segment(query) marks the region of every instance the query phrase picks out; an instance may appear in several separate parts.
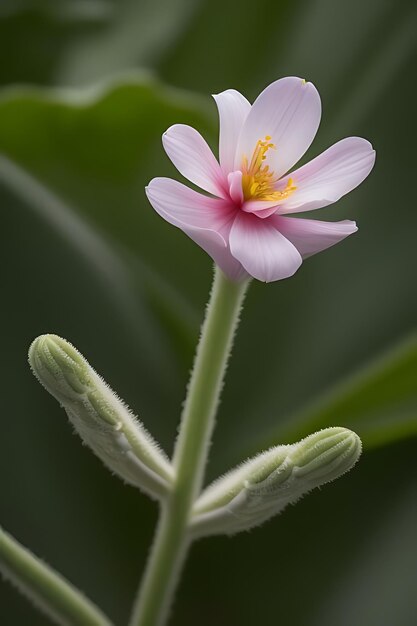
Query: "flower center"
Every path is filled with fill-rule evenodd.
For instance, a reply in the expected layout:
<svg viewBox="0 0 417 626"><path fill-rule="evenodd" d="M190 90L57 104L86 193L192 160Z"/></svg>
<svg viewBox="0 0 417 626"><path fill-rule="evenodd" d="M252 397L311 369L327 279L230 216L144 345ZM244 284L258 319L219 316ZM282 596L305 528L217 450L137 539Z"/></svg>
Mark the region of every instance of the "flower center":
<svg viewBox="0 0 417 626"><path fill-rule="evenodd" d="M258 140L249 164L248 158L244 155L242 165L242 189L245 200L255 200L278 201L285 199L291 195L296 188L293 183L293 178L289 179L285 188L281 190L276 190L274 186L278 179L274 177L274 172L270 170L268 165L265 165L266 155L269 149L276 149L276 145L270 142L271 136L267 135L263 140Z"/></svg>

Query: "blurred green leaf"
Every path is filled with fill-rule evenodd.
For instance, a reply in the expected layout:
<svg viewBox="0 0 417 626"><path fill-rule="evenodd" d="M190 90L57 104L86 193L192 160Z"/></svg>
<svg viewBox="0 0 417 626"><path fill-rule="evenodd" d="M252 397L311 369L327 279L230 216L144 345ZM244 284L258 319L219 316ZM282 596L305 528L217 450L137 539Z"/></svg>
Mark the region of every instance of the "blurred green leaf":
<svg viewBox="0 0 417 626"><path fill-rule="evenodd" d="M113 0L110 5L113 18L105 29L101 29L92 34L84 32L65 50L56 76L62 84L85 84L130 68L146 66L151 62L155 62L166 53L170 54L171 47L188 25L189 21L201 4L201 0L128 0Z"/></svg>
<svg viewBox="0 0 417 626"><path fill-rule="evenodd" d="M370 364L354 376L344 381L329 393L296 415L292 415L281 421L275 431L259 445L255 449L265 448L275 441L280 442L292 441L306 432L312 432L330 424L341 425L352 429L359 434L365 447L381 446L393 441L417 434L417 334L413 335L396 348L374 363Z"/></svg>
<svg viewBox="0 0 417 626"><path fill-rule="evenodd" d="M3 0L0 4L0 53L2 60L0 67L0 85L12 82L22 82L46 84L55 82L62 58L66 58L66 51L82 36L87 37L105 30L110 21L113 5L112 0Z"/></svg>
<svg viewBox="0 0 417 626"><path fill-rule="evenodd" d="M166 273L166 260L160 256L160 248L166 248L166 254L174 254L175 244L171 229L155 230L160 222L145 201L144 187L154 171L154 164L159 158L161 135L168 126L176 122L189 122L207 131L211 124L206 101L192 95L164 87L145 73L82 90L61 91L20 88L5 90L0 98L0 150L9 160L22 168L39 183L52 192L66 208L60 211L77 215L98 230L97 237L105 233L111 245L117 245L147 265L149 272ZM57 209L42 207L43 202L36 201L30 182L16 181L3 163L3 182L13 187L19 195L34 198L34 203L47 221L58 221ZM68 238L74 237L74 246L79 244L69 223L62 228ZM171 266L171 276L182 282L181 267ZM170 170L165 158L160 170ZM85 242L80 245L89 253L89 245Z"/></svg>

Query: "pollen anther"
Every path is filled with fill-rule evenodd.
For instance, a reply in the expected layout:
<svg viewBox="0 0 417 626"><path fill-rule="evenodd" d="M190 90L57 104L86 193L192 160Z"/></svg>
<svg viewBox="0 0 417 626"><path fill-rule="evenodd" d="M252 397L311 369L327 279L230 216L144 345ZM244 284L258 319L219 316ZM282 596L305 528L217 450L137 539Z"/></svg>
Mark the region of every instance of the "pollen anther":
<svg viewBox="0 0 417 626"><path fill-rule="evenodd" d="M269 149L276 149L275 144L271 143L272 136L266 135L264 140L258 140L249 164L248 159L245 155L242 162L242 188L245 200L254 200L279 201L285 199L295 191L296 187L292 178L289 179L285 188L278 191L275 186L278 180L270 169L269 165L264 164Z"/></svg>

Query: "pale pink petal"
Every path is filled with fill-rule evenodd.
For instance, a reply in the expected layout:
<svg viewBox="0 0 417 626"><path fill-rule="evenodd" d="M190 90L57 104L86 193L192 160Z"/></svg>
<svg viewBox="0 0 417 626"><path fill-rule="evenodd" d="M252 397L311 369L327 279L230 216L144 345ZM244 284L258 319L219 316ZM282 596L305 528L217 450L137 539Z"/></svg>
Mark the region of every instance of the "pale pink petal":
<svg viewBox="0 0 417 626"><path fill-rule="evenodd" d="M177 169L183 176L202 189L216 196L222 197L226 197L227 193L227 181L220 167L209 146L200 134L193 128L189 126L181 124L176 124L168 129L163 135L162 139L165 150L167 154Z"/></svg>
<svg viewBox="0 0 417 626"><path fill-rule="evenodd" d="M311 161L280 181L281 185L285 187L288 178L293 178L293 184L298 188L282 203L279 210L280 214L307 211L323 207L335 202L359 185L368 175L372 169L375 161L375 151L367 140L357 137L349 137L338 142Z"/></svg>
<svg viewBox="0 0 417 626"><path fill-rule="evenodd" d="M266 155L266 162L277 178L282 176L299 160L309 147L317 131L320 122L321 112L320 96L313 85L296 77L289 77L278 80L267 87L258 97L253 104L244 124L239 138L235 161L235 169L240 169L244 155L250 161L257 142L269 135L276 149L269 149Z"/></svg>
<svg viewBox="0 0 417 626"><path fill-rule="evenodd" d="M231 198L236 205L241 205L244 199L243 191L242 186L242 173L239 169L239 171L232 172L228 174L229 193Z"/></svg>
<svg viewBox="0 0 417 626"><path fill-rule="evenodd" d="M166 178L154 178L146 188L146 194L151 204L160 216L184 232L209 254L224 272L233 280L241 280L246 274L241 265L231 254L228 245L228 236L235 213L235 209L222 200L205 196L185 186L177 181Z"/></svg>
<svg viewBox="0 0 417 626"><path fill-rule="evenodd" d="M248 278L248 274L239 261L231 254L229 246L219 245L219 241L215 236L217 232L198 229L188 228L182 230L207 253L215 262L229 279L235 282L239 282Z"/></svg>
<svg viewBox="0 0 417 626"><path fill-rule="evenodd" d="M276 200L272 201L262 200L246 200L241 208L244 212L256 214L258 217L265 218L277 212L278 208Z"/></svg>
<svg viewBox="0 0 417 626"><path fill-rule="evenodd" d="M235 210L223 200L206 196L172 179L159 177L152 180L146 188L147 195L153 207L169 222L180 227L189 226L220 231L231 219Z"/></svg>
<svg viewBox="0 0 417 626"><path fill-rule="evenodd" d="M244 122L250 110L251 106L245 97L237 91L233 89L229 89L213 96L218 108L220 124L219 143L219 157L221 168L226 175L234 170L234 162L238 138Z"/></svg>
<svg viewBox="0 0 417 626"><path fill-rule="evenodd" d="M278 230L290 241L291 241L303 257L306 258L330 247L341 241L358 230L355 221L346 220L337 222L330 222L289 217L285 217L274 215L271 220Z"/></svg>
<svg viewBox="0 0 417 626"><path fill-rule="evenodd" d="M249 274L260 281L269 282L286 278L294 274L302 262L301 255L290 241L283 236L268 220L261 220L252 214L239 212L234 221L230 232L229 241L231 253L242 265Z"/></svg>

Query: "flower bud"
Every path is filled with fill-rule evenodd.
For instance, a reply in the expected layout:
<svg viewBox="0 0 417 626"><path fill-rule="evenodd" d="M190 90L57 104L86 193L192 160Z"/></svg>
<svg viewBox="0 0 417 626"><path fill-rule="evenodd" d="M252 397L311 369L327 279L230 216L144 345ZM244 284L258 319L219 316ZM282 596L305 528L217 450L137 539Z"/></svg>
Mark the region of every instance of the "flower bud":
<svg viewBox="0 0 417 626"><path fill-rule="evenodd" d="M173 476L172 467L167 457L141 423L93 369L79 352L67 341L55 335L48 334L38 337L32 344L29 351L29 362L33 372L40 382L62 405L74 427L82 439L111 470L127 482L143 489L153 497L161 498L169 491Z"/></svg>
<svg viewBox="0 0 417 626"><path fill-rule="evenodd" d="M355 433L347 429L335 427L322 430L307 437L296 444L277 446L247 461L217 480L203 492L194 507L191 525L193 536L200 536L214 534L231 534L257 526L279 513L290 503L294 503L301 497L316 487L336 479L353 467L361 454L361 440Z"/></svg>

